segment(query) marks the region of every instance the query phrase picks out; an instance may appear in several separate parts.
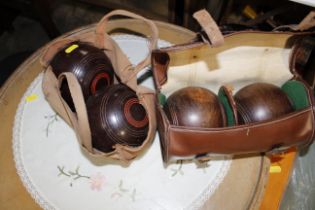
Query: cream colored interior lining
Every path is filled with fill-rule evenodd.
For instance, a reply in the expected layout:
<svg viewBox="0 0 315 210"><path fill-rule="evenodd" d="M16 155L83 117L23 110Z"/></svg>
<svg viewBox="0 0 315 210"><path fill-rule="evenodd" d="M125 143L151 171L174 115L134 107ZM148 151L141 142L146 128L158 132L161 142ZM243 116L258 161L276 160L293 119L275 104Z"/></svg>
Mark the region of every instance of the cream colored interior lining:
<svg viewBox="0 0 315 210"><path fill-rule="evenodd" d="M289 56L292 48L286 43L290 35L284 34L279 34L275 35L269 34L248 34L239 34L225 38L225 45L218 48L211 48L206 45L186 50L169 52L170 59L170 63L168 71L168 80L162 87L161 92L168 96L175 91L184 87L191 86L199 86L207 88L217 93L219 89L222 85L228 85L234 88L234 92L249 84L257 82L268 82L280 86L293 76L289 69Z"/></svg>

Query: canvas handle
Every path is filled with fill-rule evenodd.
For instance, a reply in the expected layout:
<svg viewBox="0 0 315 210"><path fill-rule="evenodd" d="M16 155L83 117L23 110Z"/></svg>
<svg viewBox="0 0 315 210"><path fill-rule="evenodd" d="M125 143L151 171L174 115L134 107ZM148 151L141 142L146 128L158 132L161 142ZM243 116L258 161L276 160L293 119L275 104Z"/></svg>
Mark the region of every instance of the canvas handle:
<svg viewBox="0 0 315 210"><path fill-rule="evenodd" d="M91 137L91 134L86 107L82 91L79 83L77 79L73 73L69 72L64 72L58 77L59 87L60 87L63 80L67 81L70 92L74 105L76 112L76 116L78 117L74 119L72 123L77 134L79 134L79 139L81 143L88 151L93 152ZM69 106L64 102L63 102L65 106ZM70 107L69 109L66 110L70 110Z"/></svg>
<svg viewBox="0 0 315 210"><path fill-rule="evenodd" d="M151 34L148 36L149 44L149 52L147 56L139 63L134 67L133 72L128 78L133 77L142 69L151 63L151 51L156 48L158 39L158 30L156 26L153 21L150 20L136 14L123 10L114 10L103 17L96 27L96 43L100 48L104 48L105 44L106 46L105 40L105 36L109 36L106 32L105 30L108 22L111 17L119 15L120 16L131 17L129 18L137 19L142 21L147 25L149 26Z"/></svg>
<svg viewBox="0 0 315 210"><path fill-rule="evenodd" d="M217 47L224 44L224 38L219 28L216 23L208 12L204 9L202 10L200 10L194 13L193 16L198 22L205 32L207 37L202 36L203 41L214 47Z"/></svg>

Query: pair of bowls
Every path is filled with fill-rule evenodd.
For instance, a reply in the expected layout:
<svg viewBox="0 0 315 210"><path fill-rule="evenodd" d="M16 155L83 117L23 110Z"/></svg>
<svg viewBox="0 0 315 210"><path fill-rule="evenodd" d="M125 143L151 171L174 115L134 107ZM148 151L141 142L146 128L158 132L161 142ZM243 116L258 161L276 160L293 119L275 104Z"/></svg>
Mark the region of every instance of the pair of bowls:
<svg viewBox="0 0 315 210"><path fill-rule="evenodd" d="M109 152L113 151L116 144L126 145L136 147L141 145L147 136L148 128L148 119L147 114L144 108L139 102L138 98L135 92L127 86L120 83L114 85L115 75L114 70L110 60L102 50L88 43L77 41L67 45L58 52L51 61L50 64L57 78L63 72L70 72L75 75L81 87L87 110L92 137L92 146L97 149L103 152ZM67 82L64 80L61 84L60 89L61 95L74 113L75 108Z"/></svg>
<svg viewBox="0 0 315 210"><path fill-rule="evenodd" d="M163 108L171 124L180 126L208 128L226 127L228 123L228 115L223 105L221 98L216 95L211 91L207 89L199 87L186 87L175 92L169 96ZM282 89L272 84L266 83L255 83L242 88L234 95L232 100L234 104L237 113L236 120L238 125L264 121L274 119L294 111L292 103L290 99Z"/></svg>

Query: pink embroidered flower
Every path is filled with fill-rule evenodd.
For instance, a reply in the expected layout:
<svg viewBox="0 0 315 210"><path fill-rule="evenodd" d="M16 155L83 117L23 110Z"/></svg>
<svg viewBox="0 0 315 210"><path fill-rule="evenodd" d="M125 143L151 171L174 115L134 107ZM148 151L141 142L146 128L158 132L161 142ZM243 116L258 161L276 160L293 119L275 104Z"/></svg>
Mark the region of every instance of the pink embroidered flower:
<svg viewBox="0 0 315 210"><path fill-rule="evenodd" d="M90 177L90 187L93 191L94 190L100 191L105 182L105 176L99 173L95 174Z"/></svg>

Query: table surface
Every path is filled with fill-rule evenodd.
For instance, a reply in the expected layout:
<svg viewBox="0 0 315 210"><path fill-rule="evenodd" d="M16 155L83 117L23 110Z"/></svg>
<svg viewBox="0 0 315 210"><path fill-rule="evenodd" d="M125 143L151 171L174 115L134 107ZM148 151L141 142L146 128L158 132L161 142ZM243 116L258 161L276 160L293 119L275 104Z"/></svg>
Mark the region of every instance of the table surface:
<svg viewBox="0 0 315 210"><path fill-rule="evenodd" d="M12 128L16 110L22 96L29 85L42 69L38 61L38 59L42 52L43 48L38 50L19 67L0 89L0 118L1 122L0 133L0 166L2 171L0 175L0 209L39 209L39 207L30 196L22 184L16 172L12 151ZM271 196L265 195L262 201L262 194L267 180L269 167L269 159L263 156L259 157L248 158L251 162L251 166L245 166L244 162L246 158L238 158L231 167L231 170L241 170L243 166L245 171L250 167L251 178L256 182L258 187L255 187L255 192L247 191L253 194L248 205L250 209L255 209L259 208L258 203L262 202L261 210L267 209L272 210L277 208L270 206L278 206L273 204L279 204L289 176L292 167L293 157L295 152L281 156L282 160L287 162L281 167L287 168L288 173L278 173L275 180L273 174L270 175L270 183L266 188L269 193L278 179L283 181L276 186L279 190L279 196ZM196 34L186 29L166 23L157 22L160 38L175 44L184 43L192 39ZM109 22L108 31L120 26L124 28L129 28L136 32L140 32L144 30L143 25L136 21L130 20L117 20ZM69 36L82 31L90 31L94 29L95 25L90 25L65 34L63 37ZM226 185L230 184L236 180L231 177L226 180ZM214 198L210 201L216 201L217 198ZM206 202L205 208L208 206Z"/></svg>

